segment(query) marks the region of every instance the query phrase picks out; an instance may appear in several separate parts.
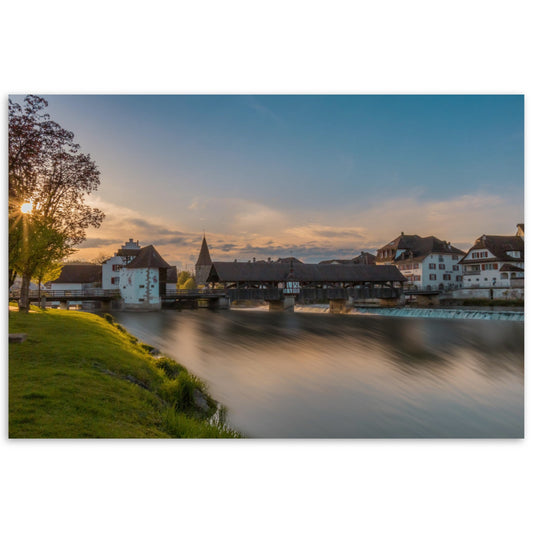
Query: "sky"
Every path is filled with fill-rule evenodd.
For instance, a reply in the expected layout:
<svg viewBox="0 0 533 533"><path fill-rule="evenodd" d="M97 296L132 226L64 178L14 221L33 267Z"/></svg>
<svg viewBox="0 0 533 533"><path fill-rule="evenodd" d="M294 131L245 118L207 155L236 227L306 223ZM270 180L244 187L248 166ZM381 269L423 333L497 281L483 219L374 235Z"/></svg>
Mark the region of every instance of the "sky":
<svg viewBox="0 0 533 533"><path fill-rule="evenodd" d="M306 262L353 257L364 251L373 252L403 232L423 236L434 235L466 251L481 234L513 234L524 219L524 100L522 95L365 96L361 95L42 95L48 100L50 117L73 132L84 153L90 153L101 171L101 186L88 200L107 214L101 228L89 230L74 259L91 259L102 254L112 255L130 237L144 245L153 244L170 264L189 269L195 264L204 230L213 260L267 259L293 255Z"/></svg>

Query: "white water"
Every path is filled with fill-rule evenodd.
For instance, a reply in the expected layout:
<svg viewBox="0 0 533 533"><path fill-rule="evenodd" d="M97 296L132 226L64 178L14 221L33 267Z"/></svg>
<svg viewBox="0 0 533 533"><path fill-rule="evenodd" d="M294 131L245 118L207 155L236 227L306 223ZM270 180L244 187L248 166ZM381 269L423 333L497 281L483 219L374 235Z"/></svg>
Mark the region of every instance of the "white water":
<svg viewBox="0 0 533 533"><path fill-rule="evenodd" d="M400 317L423 318L458 319L497 320L518 321L524 321L524 311L492 310L466 309L439 309L417 308L356 308L345 314L366 315L376 315ZM315 305L295 306L295 312L329 313L329 304L316 304Z"/></svg>

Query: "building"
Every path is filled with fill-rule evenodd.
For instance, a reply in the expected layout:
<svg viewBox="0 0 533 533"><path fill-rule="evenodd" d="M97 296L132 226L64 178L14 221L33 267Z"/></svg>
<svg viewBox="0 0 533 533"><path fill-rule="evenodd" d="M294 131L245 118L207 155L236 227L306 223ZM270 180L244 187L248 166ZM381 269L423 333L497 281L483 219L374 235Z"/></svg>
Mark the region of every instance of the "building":
<svg viewBox="0 0 533 533"><path fill-rule="evenodd" d="M124 302L124 308L132 310L157 310L161 309L161 297L166 293L167 273L171 266L162 258L153 245L149 245L140 249L135 258L120 270L119 279L120 292Z"/></svg>
<svg viewBox="0 0 533 533"><path fill-rule="evenodd" d="M135 242L130 238L113 256L102 264L102 289L118 289L119 287L120 272L124 266L131 262L137 256L141 249L139 245L139 241Z"/></svg>
<svg viewBox="0 0 533 533"><path fill-rule="evenodd" d="M517 289L524 287L524 224L518 224L516 234L511 236L491 235L483 235L477 239L460 263L463 269L463 288L494 288Z"/></svg>
<svg viewBox="0 0 533 533"><path fill-rule="evenodd" d="M198 286L205 285L208 276L211 269L212 263L206 239L204 234L198 259L195 265L195 276L196 282Z"/></svg>
<svg viewBox="0 0 533 533"><path fill-rule="evenodd" d="M395 265L408 280L407 288L418 290L452 290L462 287L462 274L459 262L466 253L448 243L433 236L423 237L416 235L406 235L402 232L398 237L377 251L376 264L384 264Z"/></svg>
<svg viewBox="0 0 533 533"><path fill-rule="evenodd" d="M318 264L367 264L369 265L376 264L376 256L370 253L362 251L359 255L351 259L335 259L322 261Z"/></svg>
<svg viewBox="0 0 533 533"><path fill-rule="evenodd" d="M52 291L79 291L95 287L100 287L102 279L102 266L97 264L65 264L62 268L60 276L49 284Z"/></svg>

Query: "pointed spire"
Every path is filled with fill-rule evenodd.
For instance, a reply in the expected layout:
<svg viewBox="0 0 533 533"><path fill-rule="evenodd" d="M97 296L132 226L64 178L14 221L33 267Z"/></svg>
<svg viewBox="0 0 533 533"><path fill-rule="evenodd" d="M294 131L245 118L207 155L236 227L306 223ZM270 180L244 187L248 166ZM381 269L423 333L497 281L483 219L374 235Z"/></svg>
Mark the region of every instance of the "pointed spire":
<svg viewBox="0 0 533 533"><path fill-rule="evenodd" d="M196 261L196 266L210 265L212 264L212 260L211 260L209 251L205 236L205 231L204 233L203 239L202 241L200 253L197 262Z"/></svg>

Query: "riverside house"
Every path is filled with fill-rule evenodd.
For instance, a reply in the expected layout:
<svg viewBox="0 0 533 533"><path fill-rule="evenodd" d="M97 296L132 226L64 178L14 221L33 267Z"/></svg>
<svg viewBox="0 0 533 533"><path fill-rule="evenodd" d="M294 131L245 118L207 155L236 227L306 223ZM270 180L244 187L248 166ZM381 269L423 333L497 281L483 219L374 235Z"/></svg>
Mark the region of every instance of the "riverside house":
<svg viewBox="0 0 533 533"><path fill-rule="evenodd" d="M511 236L491 235L481 235L460 262L463 269L464 288L474 289L493 288L516 289L523 289L524 285L524 224L518 224L516 234Z"/></svg>
<svg viewBox="0 0 533 533"><path fill-rule="evenodd" d="M461 268L459 262L465 254L462 250L452 246L450 242L441 240L433 236L423 237L416 235L406 235L402 232L397 238L377 250L376 265L395 265L408 281L406 288L417 290L450 290L461 288L462 284Z"/></svg>

